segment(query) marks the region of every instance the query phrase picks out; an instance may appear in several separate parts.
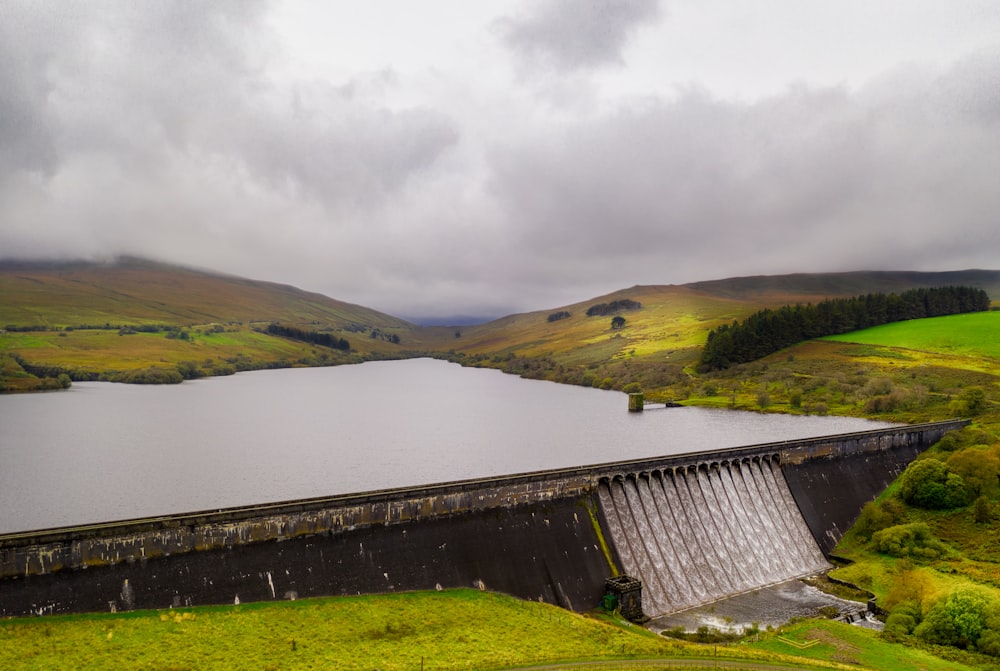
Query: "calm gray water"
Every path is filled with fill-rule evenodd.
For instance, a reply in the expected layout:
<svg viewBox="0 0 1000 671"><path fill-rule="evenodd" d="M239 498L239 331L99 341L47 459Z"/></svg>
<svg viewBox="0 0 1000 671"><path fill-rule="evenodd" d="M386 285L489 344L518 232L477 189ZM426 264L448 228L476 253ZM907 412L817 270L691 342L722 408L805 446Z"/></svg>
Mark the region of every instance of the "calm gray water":
<svg viewBox="0 0 1000 671"><path fill-rule="evenodd" d="M468 368L436 360L420 359L324 368L263 371L160 387L78 382L66 392L0 396L0 533L448 481L648 457L877 428L888 424L850 418L789 416L692 408L662 409L629 414L625 394L523 379L493 370Z"/></svg>

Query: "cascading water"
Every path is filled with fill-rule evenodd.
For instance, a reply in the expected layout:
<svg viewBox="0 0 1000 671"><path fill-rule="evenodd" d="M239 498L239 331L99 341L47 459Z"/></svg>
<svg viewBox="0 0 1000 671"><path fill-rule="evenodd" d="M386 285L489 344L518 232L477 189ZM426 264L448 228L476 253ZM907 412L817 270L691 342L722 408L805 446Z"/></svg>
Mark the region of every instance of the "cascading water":
<svg viewBox="0 0 1000 671"><path fill-rule="evenodd" d="M724 597L822 571L829 566L809 530L777 465L765 458L642 473L602 480L598 488L599 501L624 572L643 581L643 602L648 615L654 616L708 603Z"/></svg>

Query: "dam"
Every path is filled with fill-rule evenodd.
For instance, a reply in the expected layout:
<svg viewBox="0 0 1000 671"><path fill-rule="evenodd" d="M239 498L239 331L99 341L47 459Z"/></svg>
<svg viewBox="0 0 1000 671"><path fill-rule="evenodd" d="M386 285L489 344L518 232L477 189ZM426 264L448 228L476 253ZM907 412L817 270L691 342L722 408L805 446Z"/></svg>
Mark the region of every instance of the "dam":
<svg viewBox="0 0 1000 671"><path fill-rule="evenodd" d="M658 616L825 569L826 557L869 499L873 499L923 450L968 421L957 420L661 457L381 491L0 535L0 616L125 610L473 586L582 611L598 606L608 578L625 573L642 581L645 614Z"/></svg>

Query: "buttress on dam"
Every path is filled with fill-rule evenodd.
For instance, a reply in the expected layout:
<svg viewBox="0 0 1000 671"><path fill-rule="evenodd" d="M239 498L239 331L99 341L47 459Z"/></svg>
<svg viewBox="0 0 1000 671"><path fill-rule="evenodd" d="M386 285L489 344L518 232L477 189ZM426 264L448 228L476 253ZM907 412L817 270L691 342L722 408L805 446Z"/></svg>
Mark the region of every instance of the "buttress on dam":
<svg viewBox="0 0 1000 671"><path fill-rule="evenodd" d="M145 609L476 586L581 612L599 606L608 579L623 574L641 580L643 613L656 617L825 570L829 554L865 505L885 489L919 453L968 421L956 420L657 458L357 494L11 534L0 536L0 617Z"/></svg>

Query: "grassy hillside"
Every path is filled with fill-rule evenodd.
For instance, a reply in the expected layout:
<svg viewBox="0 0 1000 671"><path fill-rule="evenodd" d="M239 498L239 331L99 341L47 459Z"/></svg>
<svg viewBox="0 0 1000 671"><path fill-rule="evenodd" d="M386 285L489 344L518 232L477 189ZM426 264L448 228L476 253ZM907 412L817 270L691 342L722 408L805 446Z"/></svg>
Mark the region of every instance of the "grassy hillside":
<svg viewBox="0 0 1000 671"><path fill-rule="evenodd" d="M0 665L4 668L53 668L102 669L118 666L167 669L320 669L406 671L418 670L512 669L577 662L589 669L709 669L740 662L739 668L756 668L755 664L779 665L799 669L876 669L888 671L928 668L966 671L974 666L937 659L927 653L880 640L871 632L823 621L804 623L782 632L764 632L753 645L700 645L665 639L626 622L596 613L584 617L552 606L471 590L413 593L234 606L0 621Z"/></svg>
<svg viewBox="0 0 1000 671"><path fill-rule="evenodd" d="M736 278L678 286L636 286L569 306L510 316L478 326L426 329L424 338L428 348L449 353L451 359L470 365L497 367L527 377L619 389L636 384L655 398L678 400L697 394L699 381L692 370L710 329L744 318L759 309L878 292L898 292L911 288L961 284L982 288L1000 297L1000 271L963 271L942 273L868 272ZM641 303L640 309L614 312L625 319L623 327L613 328L611 314L587 317L587 311L594 306L626 300Z"/></svg>
<svg viewBox="0 0 1000 671"><path fill-rule="evenodd" d="M496 367L523 376L607 388L642 388L655 399L680 400L698 395L701 382L692 370L709 330L767 307L918 286L963 283L1000 292L1000 271L966 271L951 273L849 273L738 278L676 286L637 286L567 306L510 316L477 326L420 328L398 318L291 287L128 258L112 264L0 262L0 327L9 331L0 337L2 385L9 390L56 387L59 372L80 379L97 376L113 380L136 381L176 380L176 369L186 376L219 374L262 367L335 364L376 358L427 355L443 356L468 365ZM351 351L347 353L259 333L271 321L348 339ZM185 331L184 338L173 338L167 331L130 333L118 338L118 326L167 326ZM606 310L595 316L586 316L594 306L636 303L639 309Z"/></svg>
<svg viewBox="0 0 1000 671"><path fill-rule="evenodd" d="M110 264L78 263L0 263L0 328L7 331L0 336L0 388L15 391L58 387L55 377L61 372L75 379L99 378L124 381L178 381L178 377L225 374L254 368L325 365L399 356L405 347L420 347L415 341L416 327L409 322L369 309L291 287L134 259L126 259ZM271 321L346 339L350 345L349 353L261 332Z"/></svg>
<svg viewBox="0 0 1000 671"><path fill-rule="evenodd" d="M362 307L284 285L257 281L136 259L125 259L111 264L77 263L0 263L0 325L40 325L50 327L114 324L167 324L187 326L211 323L245 323L277 321L337 328L356 326L409 330L414 326L402 320Z"/></svg>

